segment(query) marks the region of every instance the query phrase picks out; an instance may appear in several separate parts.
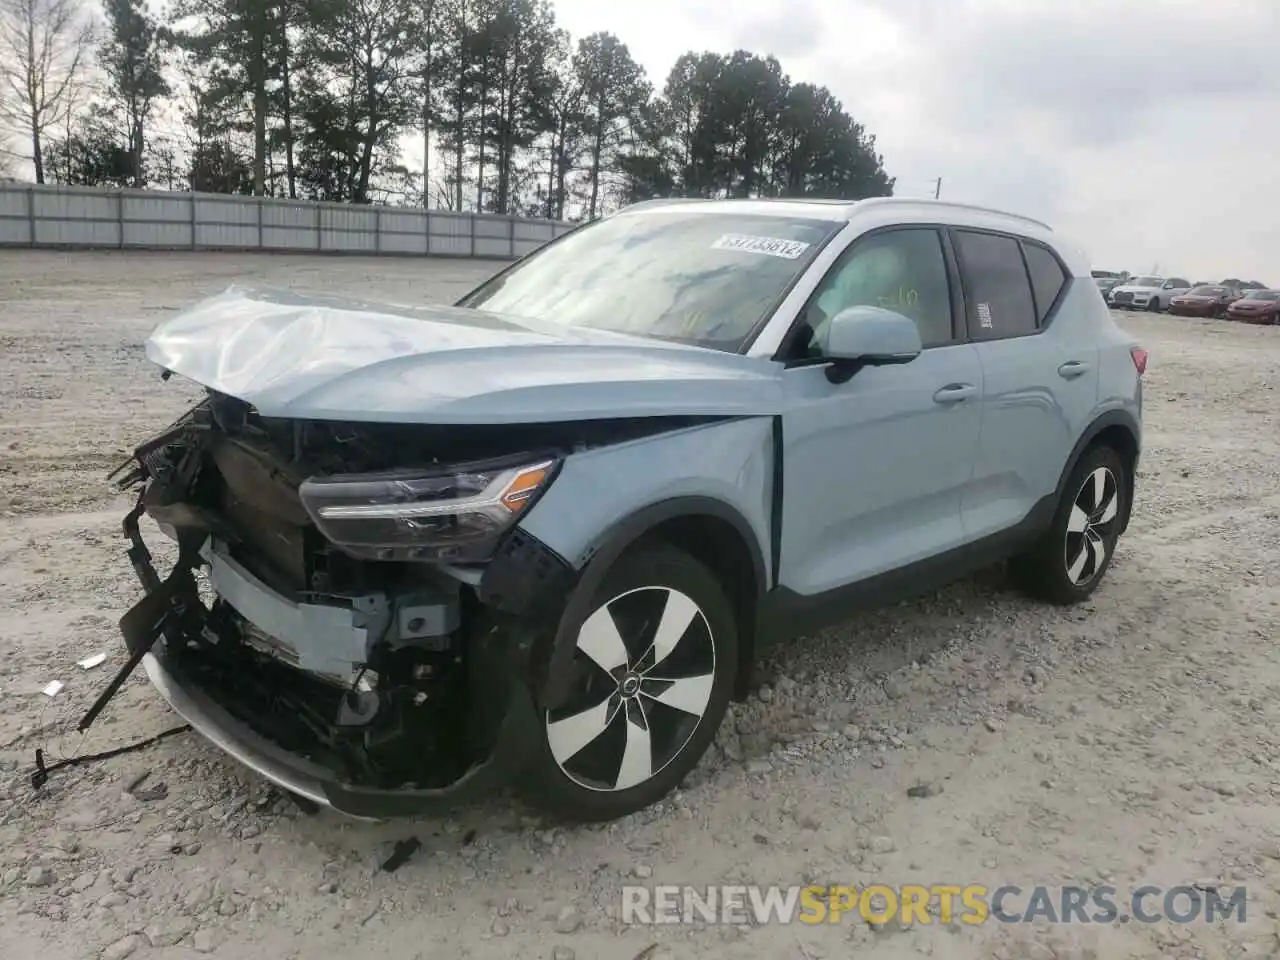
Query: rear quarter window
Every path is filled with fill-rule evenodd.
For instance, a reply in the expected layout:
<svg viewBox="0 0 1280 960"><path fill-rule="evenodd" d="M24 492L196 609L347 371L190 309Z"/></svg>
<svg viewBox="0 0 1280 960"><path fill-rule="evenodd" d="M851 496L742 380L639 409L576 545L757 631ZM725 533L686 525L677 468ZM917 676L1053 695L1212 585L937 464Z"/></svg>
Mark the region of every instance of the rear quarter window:
<svg viewBox="0 0 1280 960"><path fill-rule="evenodd" d="M1034 296L1038 324L1042 326L1066 284L1067 276L1055 255L1045 248L1031 243L1023 243L1023 250Z"/></svg>

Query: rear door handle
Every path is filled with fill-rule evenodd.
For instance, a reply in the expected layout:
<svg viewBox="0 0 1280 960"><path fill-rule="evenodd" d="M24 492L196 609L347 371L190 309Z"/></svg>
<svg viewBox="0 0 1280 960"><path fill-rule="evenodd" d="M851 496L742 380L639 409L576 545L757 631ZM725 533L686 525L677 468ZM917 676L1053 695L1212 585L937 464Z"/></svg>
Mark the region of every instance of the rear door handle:
<svg viewBox="0 0 1280 960"><path fill-rule="evenodd" d="M973 385L964 383L954 383L940 388L933 396L934 401L941 404L949 404L959 402L971 397L976 393L976 389Z"/></svg>
<svg viewBox="0 0 1280 960"><path fill-rule="evenodd" d="M1065 379L1073 379L1086 373L1089 369L1089 364L1081 361L1076 361L1072 360L1063 363L1058 369L1058 374Z"/></svg>

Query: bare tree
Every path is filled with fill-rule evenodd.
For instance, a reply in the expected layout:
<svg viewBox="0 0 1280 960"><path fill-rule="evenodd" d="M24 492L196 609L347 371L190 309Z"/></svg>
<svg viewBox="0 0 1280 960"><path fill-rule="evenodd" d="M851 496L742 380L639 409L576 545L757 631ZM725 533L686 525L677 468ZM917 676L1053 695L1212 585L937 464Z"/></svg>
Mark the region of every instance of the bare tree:
<svg viewBox="0 0 1280 960"><path fill-rule="evenodd" d="M0 146L0 181L10 180L14 179L15 166L14 162L19 156L1 146Z"/></svg>
<svg viewBox="0 0 1280 960"><path fill-rule="evenodd" d="M92 26L80 0L0 0L0 121L15 133L30 137L31 155L37 183L45 183L41 140L47 128L59 126L75 106L78 76L86 66L92 41Z"/></svg>

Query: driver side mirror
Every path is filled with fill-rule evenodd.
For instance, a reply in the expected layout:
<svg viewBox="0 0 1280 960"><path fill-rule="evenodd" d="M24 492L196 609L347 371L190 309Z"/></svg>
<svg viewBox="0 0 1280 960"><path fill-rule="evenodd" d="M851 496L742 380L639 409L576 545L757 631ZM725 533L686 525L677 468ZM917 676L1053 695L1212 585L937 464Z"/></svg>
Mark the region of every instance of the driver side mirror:
<svg viewBox="0 0 1280 960"><path fill-rule="evenodd" d="M883 308L868 306L854 306L843 310L830 319L822 358L830 363L826 374L831 383L844 383L863 367L908 363L922 352L922 342L915 322L903 315Z"/></svg>

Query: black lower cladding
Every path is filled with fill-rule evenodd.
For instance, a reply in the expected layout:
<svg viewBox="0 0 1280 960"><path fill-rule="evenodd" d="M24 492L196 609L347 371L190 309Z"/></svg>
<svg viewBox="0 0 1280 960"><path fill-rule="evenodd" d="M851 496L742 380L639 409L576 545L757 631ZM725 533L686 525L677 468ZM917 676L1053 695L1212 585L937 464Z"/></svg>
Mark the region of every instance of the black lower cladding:
<svg viewBox="0 0 1280 960"><path fill-rule="evenodd" d="M1057 503L1056 493L1039 499L1020 524L996 534L936 556L817 595L801 595L786 587L775 588L761 599L759 613L759 640L762 648L827 627L860 611L919 596L987 566L1002 561L1028 547L1052 522Z"/></svg>

